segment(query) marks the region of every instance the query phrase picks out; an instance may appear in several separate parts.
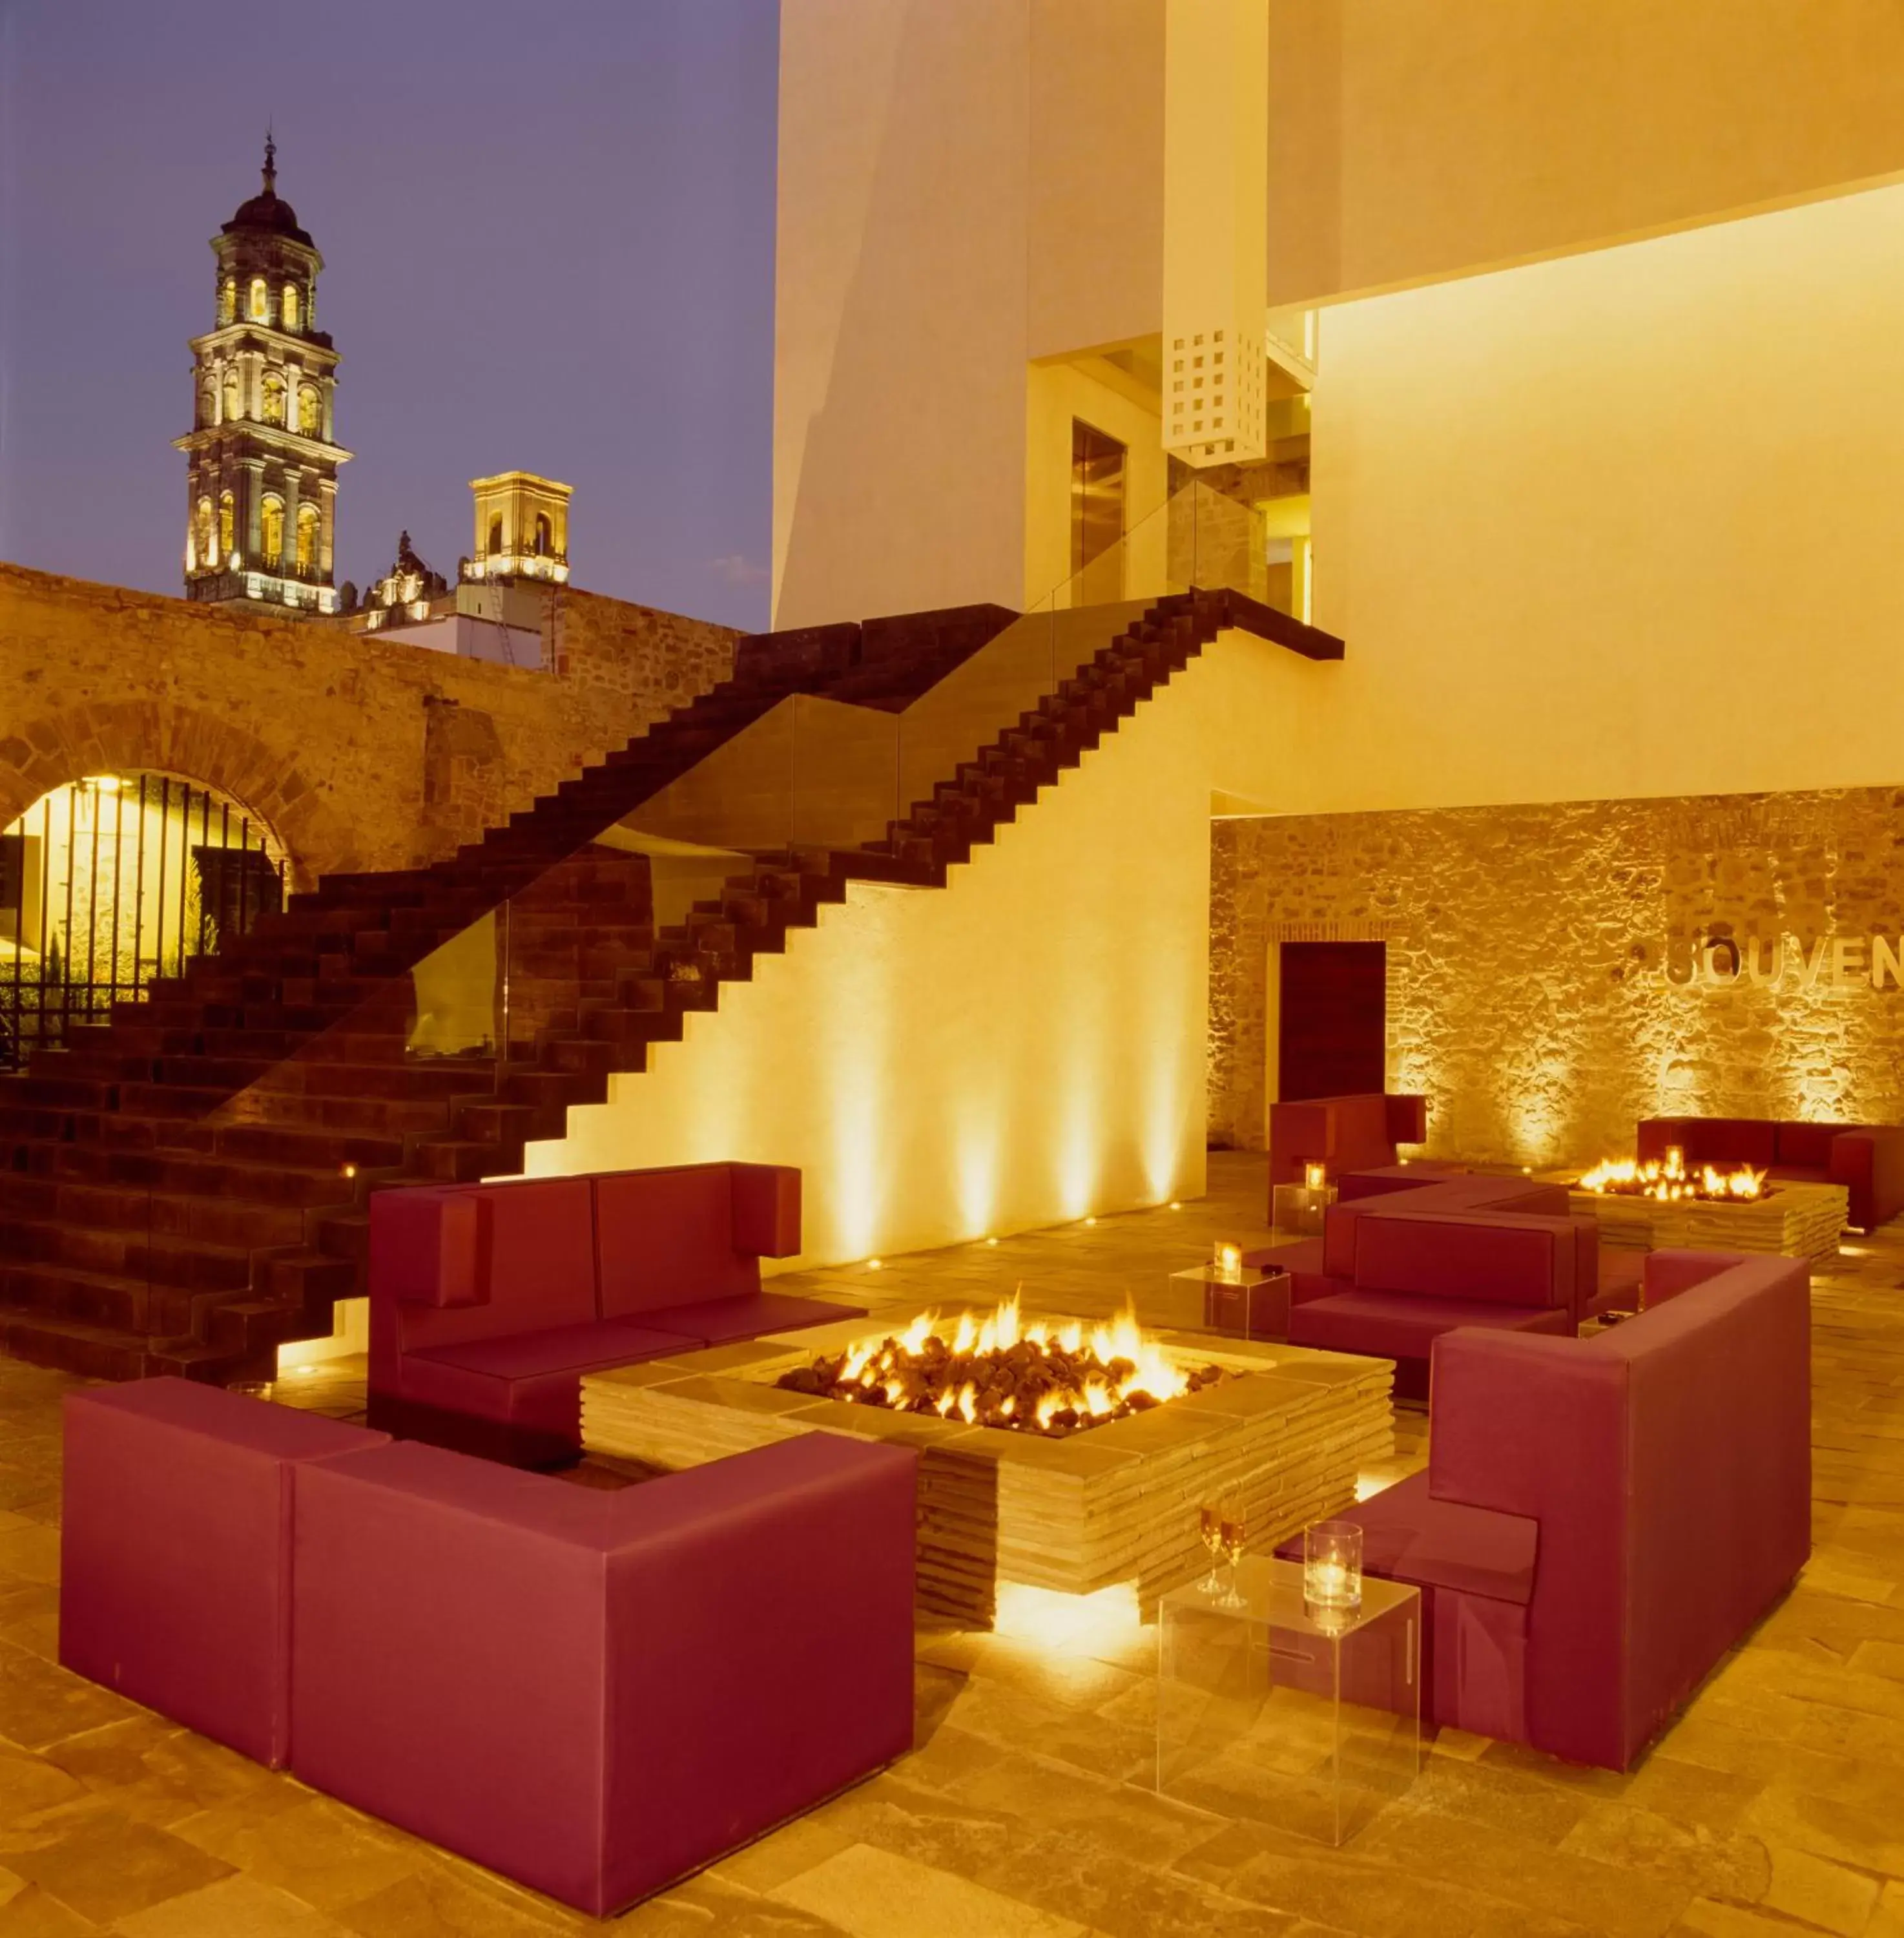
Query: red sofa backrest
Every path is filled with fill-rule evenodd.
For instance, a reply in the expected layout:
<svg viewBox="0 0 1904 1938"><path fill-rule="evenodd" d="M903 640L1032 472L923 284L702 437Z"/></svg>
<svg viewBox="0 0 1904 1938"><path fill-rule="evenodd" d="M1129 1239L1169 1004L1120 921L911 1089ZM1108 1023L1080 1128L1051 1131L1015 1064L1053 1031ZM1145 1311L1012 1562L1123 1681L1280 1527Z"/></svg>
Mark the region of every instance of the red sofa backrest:
<svg viewBox="0 0 1904 1938"><path fill-rule="evenodd" d="M596 1245L602 1317L616 1318L685 1302L741 1295L760 1290L759 1255L790 1255L799 1249L798 1174L777 1168L721 1164L606 1174L595 1179ZM794 1186L790 1207L774 1187L790 1177Z"/></svg>
<svg viewBox="0 0 1904 1938"><path fill-rule="evenodd" d="M1354 1284L1359 1289L1532 1307L1575 1306L1577 1245L1572 1221L1562 1219L1400 1213L1356 1221Z"/></svg>
<svg viewBox="0 0 1904 1938"><path fill-rule="evenodd" d="M1278 1103L1271 1105L1270 1120L1271 1183L1301 1183L1305 1163L1321 1161L1332 1176L1347 1170L1384 1166L1395 1163L1396 1143L1420 1141L1426 1135L1426 1100L1418 1096L1371 1094Z"/></svg>
<svg viewBox="0 0 1904 1938"><path fill-rule="evenodd" d="M1663 1159L1669 1147L1680 1146L1687 1165L1735 1166L1745 1164L1763 1170L1778 1161L1777 1128L1771 1120L1712 1117L1643 1119L1638 1126L1635 1154L1641 1159Z"/></svg>
<svg viewBox="0 0 1904 1938"><path fill-rule="evenodd" d="M1322 1271L1330 1277L1352 1280L1356 1273L1356 1234L1362 1219L1456 1215L1492 1221L1498 1217L1567 1218L1569 1208L1565 1188L1521 1179L1465 1174L1443 1178L1428 1173L1420 1186L1365 1196L1332 1204L1324 1214Z"/></svg>
<svg viewBox="0 0 1904 1938"><path fill-rule="evenodd" d="M374 1194L369 1204L372 1382L388 1384L402 1352L620 1317L658 1306L703 1301L759 1289L758 1256L794 1255L800 1246L800 1172L787 1167L715 1163L662 1169L475 1185L403 1188Z"/></svg>
<svg viewBox="0 0 1904 1938"><path fill-rule="evenodd" d="M1445 1334L1434 1347L1429 1490L1436 1499L1535 1517L1541 1525L1529 1632L1526 1711L1531 1742L1555 1755L1625 1768L1726 1651L1788 1584L1809 1552L1810 1495L1808 1274L1801 1260L1729 1258L1724 1269L1660 1307L1589 1341L1470 1328Z"/></svg>

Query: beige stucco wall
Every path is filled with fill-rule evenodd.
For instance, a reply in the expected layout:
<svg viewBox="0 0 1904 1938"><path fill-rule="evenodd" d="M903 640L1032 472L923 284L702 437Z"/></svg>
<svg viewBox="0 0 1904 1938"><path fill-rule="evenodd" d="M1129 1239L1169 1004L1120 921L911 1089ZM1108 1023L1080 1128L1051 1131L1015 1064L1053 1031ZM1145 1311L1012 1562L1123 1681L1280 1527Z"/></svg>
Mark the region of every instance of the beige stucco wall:
<svg viewBox="0 0 1904 1938"><path fill-rule="evenodd" d="M1904 188L1890 188L1620 248L1342 306L1329 313L1313 414L1312 488L1317 621L1350 642L1342 679L1303 729L1304 753L1274 806L1336 809L1887 784L1904 760L1904 577L1896 563L1904 484Z"/></svg>
<svg viewBox="0 0 1904 1938"><path fill-rule="evenodd" d="M724 988L717 1012L691 1018L685 1042L659 1048L647 1073L614 1079L606 1104L570 1111L566 1139L530 1147L526 1168L537 1175L728 1157L798 1165L806 1174L806 1262L838 1262L1035 1227L1199 1192L1204 1176L1210 789L1258 780L1259 754L1236 747L1225 730L1241 708L1262 709L1286 653L1231 634L1137 712L937 891L860 888L777 955L759 959L751 983ZM1338 670L1304 664L1303 675L1319 685Z"/></svg>
<svg viewBox="0 0 1904 1938"><path fill-rule="evenodd" d="M1904 171L1904 11L1884 0L1271 0L1269 287L1272 303L1301 302L1447 276L1713 219L1728 213L1820 194Z"/></svg>
<svg viewBox="0 0 1904 1938"><path fill-rule="evenodd" d="M774 624L779 628L986 600L1018 607L1022 589L1026 308L1027 0L802 0L782 8L776 265L773 539Z"/></svg>
<svg viewBox="0 0 1904 1938"><path fill-rule="evenodd" d="M1628 1153L1639 1117L1680 1113L1890 1122L1904 1121L1904 992L1887 971L1873 986L1872 936L1904 949L1904 791L1871 789L1219 822L1213 840L1210 1133L1219 1141L1262 1147L1273 952L1281 940L1384 939L1388 947L1389 1087L1429 1095L1431 1152L1474 1161L1554 1166ZM1699 943L1716 934L1759 943L1760 980L1699 970Z"/></svg>

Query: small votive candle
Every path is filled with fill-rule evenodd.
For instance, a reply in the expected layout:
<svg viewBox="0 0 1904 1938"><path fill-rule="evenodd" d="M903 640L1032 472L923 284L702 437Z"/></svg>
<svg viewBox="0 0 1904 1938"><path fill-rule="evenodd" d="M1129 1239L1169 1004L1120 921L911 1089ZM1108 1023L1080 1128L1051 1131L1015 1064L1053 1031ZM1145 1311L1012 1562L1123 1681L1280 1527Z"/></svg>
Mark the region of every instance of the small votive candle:
<svg viewBox="0 0 1904 1938"><path fill-rule="evenodd" d="M1305 1604L1312 1612L1339 1615L1359 1608L1362 1588L1362 1530L1357 1523L1329 1520L1315 1523L1305 1531L1304 1540L1304 1586Z"/></svg>
<svg viewBox="0 0 1904 1938"><path fill-rule="evenodd" d="M1326 1181L1326 1168L1322 1162L1306 1163L1304 1169L1304 1188L1312 1192L1323 1189Z"/></svg>
<svg viewBox="0 0 1904 1938"><path fill-rule="evenodd" d="M1232 1242L1219 1241L1215 1247L1214 1264L1219 1276L1225 1282L1234 1283L1240 1281L1242 1266L1242 1251L1240 1245Z"/></svg>

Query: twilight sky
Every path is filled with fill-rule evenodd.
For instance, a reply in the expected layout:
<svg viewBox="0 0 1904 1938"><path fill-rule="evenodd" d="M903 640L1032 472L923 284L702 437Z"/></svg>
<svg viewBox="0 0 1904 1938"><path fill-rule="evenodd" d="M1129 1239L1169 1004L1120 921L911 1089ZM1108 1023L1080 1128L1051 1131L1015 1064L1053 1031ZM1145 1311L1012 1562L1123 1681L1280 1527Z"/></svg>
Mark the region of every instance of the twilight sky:
<svg viewBox="0 0 1904 1938"><path fill-rule="evenodd" d="M192 421L188 339L214 323L211 235L257 187L266 120L275 120L279 187L325 257L317 313L340 350L337 435L357 455L339 475L337 577L364 585L390 565L400 527L447 575L472 544L469 478L520 466L574 485L570 552L578 585L752 627L766 624L769 530L776 0L332 0L314 9L251 9L210 0L0 0L0 558L94 579L180 593L185 521L184 458L169 445Z"/></svg>

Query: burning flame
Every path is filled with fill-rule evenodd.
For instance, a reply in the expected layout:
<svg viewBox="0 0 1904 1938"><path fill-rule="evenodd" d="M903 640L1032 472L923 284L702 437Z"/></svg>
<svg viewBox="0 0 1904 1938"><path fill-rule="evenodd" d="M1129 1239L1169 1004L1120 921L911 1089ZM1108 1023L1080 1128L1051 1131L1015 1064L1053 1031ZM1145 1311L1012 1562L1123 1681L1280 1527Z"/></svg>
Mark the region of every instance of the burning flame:
<svg viewBox="0 0 1904 1938"><path fill-rule="evenodd" d="M1599 1195L1640 1195L1664 1202L1690 1201L1753 1201L1764 1196L1765 1172L1743 1165L1726 1172L1705 1165L1695 1172L1687 1171L1681 1150L1675 1146L1663 1160L1605 1160L1581 1177L1579 1188Z"/></svg>
<svg viewBox="0 0 1904 1938"><path fill-rule="evenodd" d="M1216 1366L1187 1373L1143 1331L1132 1309L1088 1329L1083 1320L1025 1320L1016 1293L988 1314L961 1313L947 1334L936 1311L919 1314L899 1333L852 1343L837 1359L824 1356L781 1378L780 1385L794 1390L976 1424L1056 1434L1094 1425L1164 1402L1223 1376Z"/></svg>

